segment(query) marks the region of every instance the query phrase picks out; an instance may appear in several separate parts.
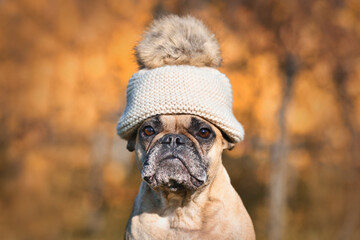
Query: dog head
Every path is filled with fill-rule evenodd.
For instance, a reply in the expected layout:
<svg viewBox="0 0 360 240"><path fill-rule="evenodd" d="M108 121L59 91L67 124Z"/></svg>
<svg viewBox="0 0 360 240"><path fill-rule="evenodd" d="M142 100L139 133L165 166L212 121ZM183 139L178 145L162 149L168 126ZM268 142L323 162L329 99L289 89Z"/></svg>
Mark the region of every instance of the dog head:
<svg viewBox="0 0 360 240"><path fill-rule="evenodd" d="M221 156L223 149L230 148L234 145L228 141L226 136L219 129L209 122L199 117L192 115L159 115L147 119L143 122L134 136L128 141L128 149L132 151L136 150L137 163L140 170L142 178L149 186L155 190L163 190L173 192L194 191L208 184L214 176L218 167L221 163Z"/></svg>

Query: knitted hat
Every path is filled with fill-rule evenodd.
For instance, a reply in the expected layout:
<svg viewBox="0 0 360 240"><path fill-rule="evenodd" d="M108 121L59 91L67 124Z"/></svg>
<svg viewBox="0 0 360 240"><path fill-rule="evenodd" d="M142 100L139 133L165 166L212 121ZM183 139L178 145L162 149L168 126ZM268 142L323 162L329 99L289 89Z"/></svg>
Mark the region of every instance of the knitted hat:
<svg viewBox="0 0 360 240"><path fill-rule="evenodd" d="M118 134L127 141L143 121L150 117L161 114L192 114L203 118L215 125L229 137L232 142L238 142L244 139L244 131L242 125L237 121L232 112L232 91L229 79L215 68L219 66L221 62L219 47L214 35L198 20L192 17L180 17L172 15L153 22L149 30L144 34L143 39L135 49L138 62L142 69L133 75L129 81L127 88L127 102L125 110L118 123L117 128Z"/></svg>

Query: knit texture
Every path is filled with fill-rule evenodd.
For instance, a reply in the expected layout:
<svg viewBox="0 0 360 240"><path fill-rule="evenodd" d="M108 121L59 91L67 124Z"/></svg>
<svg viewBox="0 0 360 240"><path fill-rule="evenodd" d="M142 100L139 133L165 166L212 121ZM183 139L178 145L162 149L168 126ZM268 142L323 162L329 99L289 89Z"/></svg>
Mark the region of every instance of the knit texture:
<svg viewBox="0 0 360 240"><path fill-rule="evenodd" d="M244 139L244 130L242 126L235 118L232 111L232 90L230 82L228 78L217 70L209 67L198 67L183 65L176 65L172 66L165 66L153 69L143 69L133 75L128 84L127 89L127 102L125 110L118 123L117 128L118 134L123 138L128 140L132 134L144 120L150 117L161 114L190 114L202 117L216 126L229 136L232 142L238 142Z"/></svg>

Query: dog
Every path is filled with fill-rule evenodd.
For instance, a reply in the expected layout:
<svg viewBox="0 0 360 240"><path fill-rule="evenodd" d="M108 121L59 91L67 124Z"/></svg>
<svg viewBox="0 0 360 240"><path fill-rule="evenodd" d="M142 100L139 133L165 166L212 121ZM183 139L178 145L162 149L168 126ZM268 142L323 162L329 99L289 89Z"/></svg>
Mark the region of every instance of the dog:
<svg viewBox="0 0 360 240"><path fill-rule="evenodd" d="M243 136L242 127L232 116L231 104L232 102L231 87L227 78L210 68L219 65L218 45L207 44L214 41L214 35L210 33L199 20L189 17L168 16L154 22L136 49L137 59L142 70L129 81L127 93L127 107L118 124L118 134L128 141L127 150L136 152L136 161L143 180L126 228L125 239L231 239L254 240L255 236L253 224L239 196L231 184L227 172L222 163L222 152L226 149L231 149ZM203 83L196 85L194 81L204 81L209 81L208 86L216 92L212 94L203 93L202 89ZM204 94L206 101L201 98L200 94ZM232 124L238 132L231 130ZM231 118L224 118L228 113ZM209 80L213 75L215 80ZM228 93L230 98L224 98ZM145 44L152 43L150 47ZM220 96L216 96L218 90Z"/></svg>
<svg viewBox="0 0 360 240"><path fill-rule="evenodd" d="M141 184L127 228L125 239L255 239L252 223L248 214L239 196L231 185L229 177L222 163L222 151L232 146L223 136L220 130L204 119L191 115L161 115L145 120L136 134L136 138L129 141L127 148L131 151L135 150L137 162L144 180Z"/></svg>

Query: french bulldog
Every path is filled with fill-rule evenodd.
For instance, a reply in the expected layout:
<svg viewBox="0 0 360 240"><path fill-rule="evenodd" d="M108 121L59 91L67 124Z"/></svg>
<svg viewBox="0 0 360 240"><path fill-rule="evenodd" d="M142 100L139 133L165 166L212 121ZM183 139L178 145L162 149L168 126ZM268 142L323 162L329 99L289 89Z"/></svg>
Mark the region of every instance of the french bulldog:
<svg viewBox="0 0 360 240"><path fill-rule="evenodd" d="M232 186L227 172L222 163L222 153L224 149L231 149L233 145L225 134L214 125L202 118L194 115L182 114L175 115L157 115L144 120L127 143L128 151L135 151L137 165L141 173L142 181L139 192L136 198L131 215L126 228L125 239L230 239L251 240L255 239L253 224L238 194Z"/></svg>

